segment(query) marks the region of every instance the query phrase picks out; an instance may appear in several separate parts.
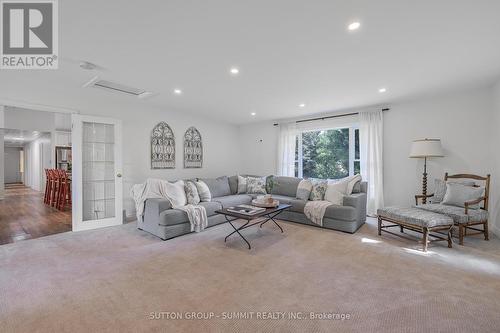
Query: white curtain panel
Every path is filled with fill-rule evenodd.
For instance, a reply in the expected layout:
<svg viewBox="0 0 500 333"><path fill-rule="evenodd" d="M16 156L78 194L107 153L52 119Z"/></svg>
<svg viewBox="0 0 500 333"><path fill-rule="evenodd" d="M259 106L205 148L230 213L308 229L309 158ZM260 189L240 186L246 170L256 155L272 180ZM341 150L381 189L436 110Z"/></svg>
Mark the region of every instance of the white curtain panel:
<svg viewBox="0 0 500 333"><path fill-rule="evenodd" d="M295 153L296 139L297 131L295 122L280 124L280 129L278 151L277 170L277 174L283 176L294 176L295 170Z"/></svg>
<svg viewBox="0 0 500 333"><path fill-rule="evenodd" d="M372 216L376 214L378 208L382 208L384 204L383 191L383 115L381 110L375 111L365 111L359 113L360 152L361 168L362 179L368 182L368 189L367 214Z"/></svg>

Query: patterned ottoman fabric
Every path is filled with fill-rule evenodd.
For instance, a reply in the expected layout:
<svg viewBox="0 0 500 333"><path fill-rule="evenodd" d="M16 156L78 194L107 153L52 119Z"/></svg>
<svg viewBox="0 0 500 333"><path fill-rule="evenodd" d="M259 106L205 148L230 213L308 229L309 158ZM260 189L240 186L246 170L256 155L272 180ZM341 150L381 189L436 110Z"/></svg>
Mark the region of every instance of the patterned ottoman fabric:
<svg viewBox="0 0 500 333"><path fill-rule="evenodd" d="M424 210L431 212L442 214L452 218L455 223L482 222L488 221L488 211L481 209L469 209L466 215L463 207L459 207L441 204L422 204L424 205L415 206L419 209Z"/></svg>
<svg viewBox="0 0 500 333"><path fill-rule="evenodd" d="M421 209L409 207L387 207L382 209L378 209L377 214L382 217L385 217L417 226L424 227L433 227L440 226L453 225L453 219L446 215L436 213Z"/></svg>

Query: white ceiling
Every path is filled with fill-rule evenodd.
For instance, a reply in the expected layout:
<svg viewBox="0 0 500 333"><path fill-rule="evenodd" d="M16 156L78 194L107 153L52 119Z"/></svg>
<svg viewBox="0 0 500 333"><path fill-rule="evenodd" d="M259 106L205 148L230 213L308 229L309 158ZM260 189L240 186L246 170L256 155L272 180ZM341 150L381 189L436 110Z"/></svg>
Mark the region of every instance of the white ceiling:
<svg viewBox="0 0 500 333"><path fill-rule="evenodd" d="M145 105L206 115L236 123L301 116L308 114L387 103L464 86L493 82L500 74L500 1L492 0L459 1L453 0L368 0L360 1L346 0L306 1L300 0L152 1L84 0L60 0L60 51L62 60L58 71L0 71L0 98L19 98L29 97L29 101L77 109L90 100L130 103L131 97L117 96L95 89L84 89L80 86L97 74L104 78L155 92L156 96L139 102ZM87 60L104 68L98 71L84 71L78 67L78 60ZM347 32L346 25L354 20L359 20L363 26L356 32ZM228 73L231 66L240 67L240 75L233 77ZM178 96L171 93L174 88L182 88L183 94ZM382 87L388 88L384 95L377 91ZM299 103L307 103L305 108L298 108Z"/></svg>

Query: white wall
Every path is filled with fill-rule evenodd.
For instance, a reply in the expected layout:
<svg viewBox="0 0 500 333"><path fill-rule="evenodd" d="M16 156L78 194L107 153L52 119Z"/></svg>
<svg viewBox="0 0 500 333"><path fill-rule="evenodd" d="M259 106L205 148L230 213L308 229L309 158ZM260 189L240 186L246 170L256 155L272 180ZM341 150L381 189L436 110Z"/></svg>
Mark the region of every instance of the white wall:
<svg viewBox="0 0 500 333"><path fill-rule="evenodd" d="M270 175L276 173L277 158L278 138L279 130L277 126L273 126L273 122L261 122L239 127L238 134L242 152L238 171L242 174Z"/></svg>
<svg viewBox="0 0 500 333"><path fill-rule="evenodd" d="M24 148L25 152L25 185L37 191L43 192L45 189L45 184L46 178L44 170L51 167L52 143L51 145L50 135L45 135L26 144Z"/></svg>
<svg viewBox="0 0 500 333"><path fill-rule="evenodd" d="M234 175L238 170L240 155L238 151L237 126L218 121L214 121L207 117L194 116L189 114L153 108L113 105L82 109L80 113L111 117L122 120L123 128L123 171L124 193L124 206L127 216L135 216L135 206L129 193L133 184L144 182L146 178L153 177L171 180L198 177L214 177L224 175ZM150 162L150 141L151 131L161 120L168 123L174 132L176 141L176 169L151 170ZM203 141L204 154L203 169L183 169L183 137L185 132L190 126L194 126L200 131Z"/></svg>
<svg viewBox="0 0 500 333"><path fill-rule="evenodd" d="M408 158L412 140L424 138L440 138L444 149L445 157L428 160L428 193L432 193L434 185L434 178L442 178L445 172L456 173L470 173L485 175L492 172L492 165L487 162L491 160L489 148L491 113L493 109L493 102L490 88L483 88L474 91L466 92L459 92L420 100L391 105L391 110L384 115L384 193L386 205L408 205L414 202L413 194L421 193L421 183L423 168L423 160Z"/></svg>
<svg viewBox="0 0 500 333"><path fill-rule="evenodd" d="M493 231L500 236L500 155L498 147L500 140L500 80L493 89L493 94L495 106L491 123L490 157L493 165L492 170L490 209L492 218L491 221L493 225Z"/></svg>
<svg viewBox="0 0 500 333"><path fill-rule="evenodd" d="M135 207L129 193L130 189L133 184L144 182L146 178L151 177L163 178L171 180L195 177L212 177L224 175L233 175L237 173L239 164L239 157L237 135L237 127L232 124L211 120L209 115L202 117L184 112L166 110L148 106L140 102L122 96L100 102L89 100L79 106L80 113L105 117L110 117L122 120L123 128L123 170L124 192L124 206L127 216L135 216ZM174 131L176 142L176 169L151 170L150 163L150 137L152 129L160 120L168 123ZM17 119L11 116L8 120L10 128L28 129L42 131L52 131L56 129L69 129L67 118L48 113L44 112L36 112L30 116L28 110L16 108ZM197 127L203 137L204 153L203 169L183 169L183 133L191 126ZM31 181L36 184L40 179L32 175ZM34 159L38 158L33 151L28 157ZM29 171L25 170L28 178Z"/></svg>
<svg viewBox="0 0 500 333"><path fill-rule="evenodd" d="M5 128L12 129L16 129L32 131L47 132L51 132L55 130L56 124L55 115L54 113L31 110L21 108L13 107L5 107Z"/></svg>
<svg viewBox="0 0 500 333"><path fill-rule="evenodd" d="M421 193L421 187L423 167L423 160L408 158L412 140L422 138L441 138L446 157L428 160L428 194L433 192L434 178L442 178L445 172L456 173L474 173L482 175L492 172L493 184L497 183L495 179L500 180L500 174L496 175L500 169L500 155L496 150L496 143L490 148L490 143L500 142L500 87L500 83L496 90L497 102L497 114L495 131L491 127L491 118L494 105L491 87L485 87L465 92L461 91L433 97L428 97L415 101L409 101L393 104L390 111L384 113L384 193L386 205L410 205L414 203L414 194ZM264 122L240 127L239 132L243 154L239 172L265 175L275 173L278 135L278 129L272 126L272 122ZM496 205L500 210L500 199L497 195ZM497 139L491 140L491 133L495 133ZM491 163L493 155L496 160L496 166Z"/></svg>
<svg viewBox="0 0 500 333"><path fill-rule="evenodd" d="M20 171L20 154L21 148L17 147L4 147L4 183L15 183L22 182L22 175Z"/></svg>

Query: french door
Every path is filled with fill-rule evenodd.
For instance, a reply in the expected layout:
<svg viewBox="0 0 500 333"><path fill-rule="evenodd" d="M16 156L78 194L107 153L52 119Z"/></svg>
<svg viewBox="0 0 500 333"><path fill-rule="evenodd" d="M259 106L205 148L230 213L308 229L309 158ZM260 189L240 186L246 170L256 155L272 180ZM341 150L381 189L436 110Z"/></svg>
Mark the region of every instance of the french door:
<svg viewBox="0 0 500 333"><path fill-rule="evenodd" d="M78 231L118 225L123 223L122 206L122 169L121 121L115 119L72 114L72 154L73 158L72 173L72 231Z"/></svg>

